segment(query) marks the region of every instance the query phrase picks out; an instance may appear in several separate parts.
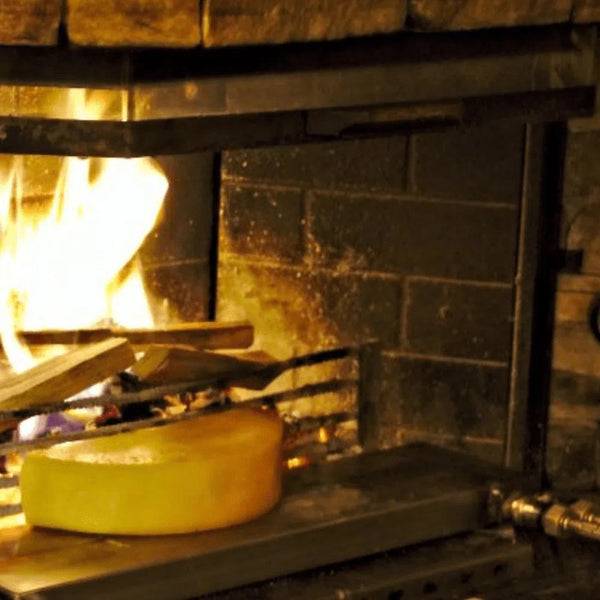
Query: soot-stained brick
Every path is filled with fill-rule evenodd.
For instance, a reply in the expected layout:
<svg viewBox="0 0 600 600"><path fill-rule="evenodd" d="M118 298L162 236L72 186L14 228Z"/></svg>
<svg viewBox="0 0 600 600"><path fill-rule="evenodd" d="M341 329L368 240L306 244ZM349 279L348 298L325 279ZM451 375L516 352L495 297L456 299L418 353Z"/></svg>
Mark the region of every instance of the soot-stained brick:
<svg viewBox="0 0 600 600"><path fill-rule="evenodd" d="M155 301L155 308L159 312L157 316L159 320L165 317L165 308L169 314L175 314L179 319L188 322L208 319L209 289L210 274L208 262L198 261L193 263L173 264L144 270L144 281L148 290L152 295ZM168 303L168 308L164 306Z"/></svg>
<svg viewBox="0 0 600 600"><path fill-rule="evenodd" d="M424 430L433 433L461 436L502 437L504 433L509 376L508 369L488 366L447 362L397 356L391 356L384 361L384 383L382 397L382 418L386 426Z"/></svg>
<svg viewBox="0 0 600 600"><path fill-rule="evenodd" d="M158 161L169 182L169 188L156 226L146 239L141 249L141 255L145 266L153 266L191 259L208 260L211 237L213 213L213 154L193 154L188 156L160 157Z"/></svg>
<svg viewBox="0 0 600 600"><path fill-rule="evenodd" d="M329 266L382 271L410 275L424 275L477 280L510 282L513 277L517 224L517 212L511 208L445 203L425 202L323 193L316 194L311 209L311 239L314 243L313 254L316 261Z"/></svg>
<svg viewBox="0 0 600 600"><path fill-rule="evenodd" d="M324 272L311 272L305 269L261 265L246 261L229 262L225 256L219 264L218 305L219 318L248 318L253 322L257 331L266 334L266 347L283 346L310 348L323 347L363 341L375 337L388 346L394 345L397 338L401 286L399 281L351 275L340 275Z"/></svg>
<svg viewBox="0 0 600 600"><path fill-rule="evenodd" d="M408 287L406 330L407 349L414 352L465 358L505 361L509 359L512 332L513 290L509 288L489 286L446 283L421 280L412 280Z"/></svg>
<svg viewBox="0 0 600 600"><path fill-rule="evenodd" d="M591 489L597 487L600 472L598 462L598 444L599 440L598 429L590 427L554 423L549 426L547 452L547 469L554 487L571 491L575 489Z"/></svg>
<svg viewBox="0 0 600 600"><path fill-rule="evenodd" d="M276 260L301 262L303 253L303 197L301 191L226 185L222 189L222 212L220 236L220 249L227 252L245 255L255 255Z"/></svg>
<svg viewBox="0 0 600 600"><path fill-rule="evenodd" d="M414 192L421 195L467 201L518 204L520 196L523 150L524 130L521 125L510 123L500 123L487 126L421 134L414 137L413 176Z"/></svg>
<svg viewBox="0 0 600 600"><path fill-rule="evenodd" d="M402 191L405 187L406 139L402 137L390 137L381 139L312 144L300 146L280 147L251 150L243 150L225 153L223 161L224 176L266 180L293 182L309 188L331 188L335 189L349 187Z"/></svg>

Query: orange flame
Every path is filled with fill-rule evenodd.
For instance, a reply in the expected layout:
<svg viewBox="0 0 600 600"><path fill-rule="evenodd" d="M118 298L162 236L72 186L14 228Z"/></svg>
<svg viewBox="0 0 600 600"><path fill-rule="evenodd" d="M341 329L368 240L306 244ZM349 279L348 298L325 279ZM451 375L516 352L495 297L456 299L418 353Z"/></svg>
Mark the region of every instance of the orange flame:
<svg viewBox="0 0 600 600"><path fill-rule="evenodd" d="M30 368L37 362L15 333L19 329L35 330L85 328L113 322L125 327L151 327L153 322L138 263L135 258L138 248L154 226L168 188L167 178L151 158L109 159L68 157L64 159L51 206L43 215L23 211L23 158L15 157L0 186L0 334L5 352L17 373ZM93 118L103 109L97 95L87 102L84 89L71 92L69 111L77 118Z"/></svg>

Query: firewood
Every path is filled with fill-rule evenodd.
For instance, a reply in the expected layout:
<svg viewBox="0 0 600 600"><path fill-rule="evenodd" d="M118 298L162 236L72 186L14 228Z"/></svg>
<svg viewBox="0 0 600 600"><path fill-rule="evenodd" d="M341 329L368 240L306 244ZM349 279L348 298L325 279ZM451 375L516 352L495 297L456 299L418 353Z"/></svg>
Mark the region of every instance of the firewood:
<svg viewBox="0 0 600 600"><path fill-rule="evenodd" d="M280 364L273 357L266 353L258 351L230 354L190 350L174 347L162 347L156 346L148 349L143 357L133 366L132 371L141 382L152 385L163 385L179 382L221 378L234 386L250 389L262 389L280 373L277 369L273 372L269 367Z"/></svg>
<svg viewBox="0 0 600 600"><path fill-rule="evenodd" d="M17 411L52 402L59 402L83 390L132 365L135 361L133 350L128 341L122 338L112 338L93 345L77 349L42 363L24 373L10 376L0 381L0 408L4 411Z"/></svg>
<svg viewBox="0 0 600 600"><path fill-rule="evenodd" d="M254 331L253 326L248 322L243 321L230 323L208 322L185 323L158 329L127 329L113 328L65 330L23 331L18 333L28 345L71 344L88 344L98 342L113 337L126 338L131 344L139 346L160 345L178 345L206 349L235 348L248 348L253 342Z"/></svg>

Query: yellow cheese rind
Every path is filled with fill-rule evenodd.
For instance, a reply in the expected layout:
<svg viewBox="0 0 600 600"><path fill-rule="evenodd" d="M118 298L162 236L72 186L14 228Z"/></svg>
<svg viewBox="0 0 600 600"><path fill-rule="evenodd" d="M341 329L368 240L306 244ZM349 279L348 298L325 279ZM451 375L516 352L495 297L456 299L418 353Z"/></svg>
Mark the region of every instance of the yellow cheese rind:
<svg viewBox="0 0 600 600"><path fill-rule="evenodd" d="M279 418L263 412L244 409L234 409L229 411L160 427L107 437L58 445L49 449L30 452L24 462L21 474L22 505L27 522L32 525L92 533L138 535L150 535L183 533L223 527L253 519L269 511L279 500L281 493L281 452L282 424Z"/></svg>

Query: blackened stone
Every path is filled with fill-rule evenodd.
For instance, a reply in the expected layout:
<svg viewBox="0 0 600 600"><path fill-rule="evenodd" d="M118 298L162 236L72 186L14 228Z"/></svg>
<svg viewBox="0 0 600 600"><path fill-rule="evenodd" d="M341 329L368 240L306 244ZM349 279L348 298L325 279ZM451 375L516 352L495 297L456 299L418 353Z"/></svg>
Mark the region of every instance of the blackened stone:
<svg viewBox="0 0 600 600"><path fill-rule="evenodd" d="M260 188L232 184L223 186L222 195L222 212L219 245L220 251L245 255L255 255L276 260L301 262L303 254L303 196L300 191L269 188Z"/></svg>
<svg viewBox="0 0 600 600"><path fill-rule="evenodd" d="M504 434L509 377L508 368L421 359L398 356L392 356L385 359L384 387L382 397L382 409L383 421L387 427L392 427L417 429L433 433L450 435L501 438Z"/></svg>
<svg viewBox="0 0 600 600"><path fill-rule="evenodd" d="M406 171L406 137L390 137L382 139L336 142L229 152L224 154L223 162L224 176L285 182L291 182L309 187L334 189L350 187L355 188L403 191L405 187Z"/></svg>
<svg viewBox="0 0 600 600"><path fill-rule="evenodd" d="M381 271L410 275L424 275L488 281L512 282L515 261L517 222L517 212L511 208L438 202L404 201L372 197L318 193L312 205L311 233L314 244L313 252L316 261L328 266Z"/></svg>
<svg viewBox="0 0 600 600"><path fill-rule="evenodd" d="M414 192L420 195L473 202L518 204L521 194L521 189L524 131L523 126L511 123L499 123L491 125L420 134L414 137L413 175L411 179Z"/></svg>
<svg viewBox="0 0 600 600"><path fill-rule="evenodd" d="M160 217L156 226L146 239L141 249L141 255L144 266L148 267L186 260L208 260L211 242L213 211L213 155L209 153L180 156L159 157L158 160L169 181L169 187Z"/></svg>
<svg viewBox="0 0 600 600"><path fill-rule="evenodd" d="M188 263L172 264L144 270L144 281L148 290L152 294L157 315L155 315L158 320L164 319L167 313L174 313L177 317L185 322L201 321L208 319L210 269L209 271L209 262L198 261ZM163 306L168 302L168 307Z"/></svg>
<svg viewBox="0 0 600 600"><path fill-rule="evenodd" d="M507 361L510 356L512 329L513 299L513 289L504 287L448 283L420 280L412 280L409 284L407 301L406 338L406 349L415 352L456 357L503 361Z"/></svg>
<svg viewBox="0 0 600 600"><path fill-rule="evenodd" d="M312 272L308 269L268 266L245 261L228 262L227 257L221 257L218 273L218 318L246 318L251 320L264 347L271 351L281 347L281 355L291 355L291 349L303 351L378 338L386 345L394 345L398 336L398 318L400 298L400 281L357 275L340 275L324 272Z"/></svg>

